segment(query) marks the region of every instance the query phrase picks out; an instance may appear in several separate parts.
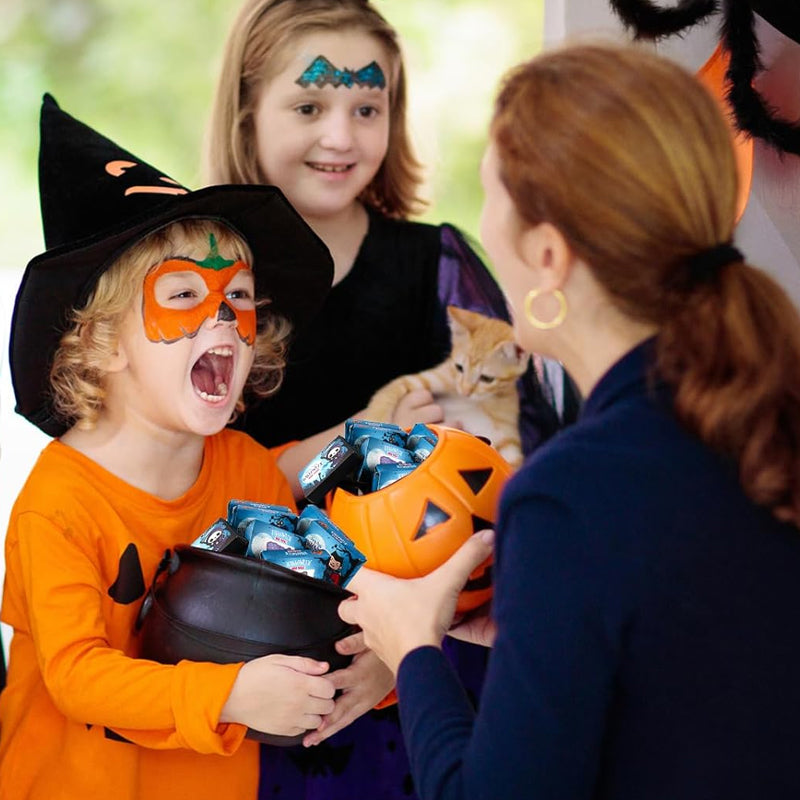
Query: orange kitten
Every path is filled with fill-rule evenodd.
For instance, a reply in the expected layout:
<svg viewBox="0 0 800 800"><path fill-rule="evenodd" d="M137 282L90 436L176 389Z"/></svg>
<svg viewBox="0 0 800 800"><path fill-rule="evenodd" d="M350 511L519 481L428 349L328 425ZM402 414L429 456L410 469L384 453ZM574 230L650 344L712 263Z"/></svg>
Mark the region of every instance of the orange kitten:
<svg viewBox="0 0 800 800"><path fill-rule="evenodd" d="M409 392L423 388L429 390L443 410L445 425L461 428L471 433L486 437L515 469L522 463L522 454L518 427L519 403L516 382L527 368L528 357L514 342L512 326L504 321L448 305L447 310L452 337L451 354L442 364L417 374L402 376L390 382L374 394L365 412L365 418L377 421L391 421L398 402Z"/></svg>

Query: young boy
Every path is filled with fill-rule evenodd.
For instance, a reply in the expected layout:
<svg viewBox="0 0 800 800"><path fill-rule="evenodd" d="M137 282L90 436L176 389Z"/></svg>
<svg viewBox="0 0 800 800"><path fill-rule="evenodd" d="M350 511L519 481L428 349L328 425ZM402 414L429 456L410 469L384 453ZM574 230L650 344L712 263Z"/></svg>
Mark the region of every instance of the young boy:
<svg viewBox="0 0 800 800"><path fill-rule="evenodd" d="M258 744L244 738L247 726L283 736L316 727L333 708L334 687L324 663L294 656L267 656L242 665L183 662L173 667L138 658L134 624L146 588L166 547L189 542L224 512L229 498L238 497L292 506L292 494L271 453L243 434L224 428L238 407L247 378L255 392L268 393L279 385L288 330L313 315L330 287L333 269L327 249L273 187L221 186L190 192L75 119L45 95L41 119L40 188L47 251L29 263L18 294L12 326L10 359L18 412L56 439L44 449L10 515L1 619L13 627L7 685L0 696L0 798L244 798L257 796Z"/></svg>

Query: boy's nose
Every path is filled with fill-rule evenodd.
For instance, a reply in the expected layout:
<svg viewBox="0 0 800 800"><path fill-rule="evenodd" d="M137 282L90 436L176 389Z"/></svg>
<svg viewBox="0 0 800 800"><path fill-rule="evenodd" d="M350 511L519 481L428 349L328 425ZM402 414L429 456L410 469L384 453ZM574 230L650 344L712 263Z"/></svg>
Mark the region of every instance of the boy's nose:
<svg viewBox="0 0 800 800"><path fill-rule="evenodd" d="M216 321L221 322L231 322L236 320L236 315L232 308L226 302L221 302L219 306L216 318Z"/></svg>

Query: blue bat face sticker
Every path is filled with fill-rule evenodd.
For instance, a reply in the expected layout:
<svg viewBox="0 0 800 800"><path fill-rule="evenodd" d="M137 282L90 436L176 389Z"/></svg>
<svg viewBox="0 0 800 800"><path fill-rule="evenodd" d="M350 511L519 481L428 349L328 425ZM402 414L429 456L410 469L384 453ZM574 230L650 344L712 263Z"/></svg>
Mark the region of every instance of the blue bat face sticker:
<svg viewBox="0 0 800 800"><path fill-rule="evenodd" d="M335 88L342 86L349 88L354 85L384 89L386 84L384 74L375 60L358 70L343 69L339 71L325 56L319 55L313 61L295 82L304 88L314 83L319 89L329 83Z"/></svg>

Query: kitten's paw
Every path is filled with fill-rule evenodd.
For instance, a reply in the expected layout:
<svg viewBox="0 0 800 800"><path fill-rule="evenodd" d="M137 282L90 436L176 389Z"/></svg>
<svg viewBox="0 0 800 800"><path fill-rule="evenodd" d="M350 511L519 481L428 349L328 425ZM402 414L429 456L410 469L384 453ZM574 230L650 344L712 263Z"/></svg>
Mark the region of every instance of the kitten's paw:
<svg viewBox="0 0 800 800"><path fill-rule="evenodd" d="M524 456L520 448L514 446L510 447L503 447L498 451L514 470L518 469L522 464L524 460Z"/></svg>

